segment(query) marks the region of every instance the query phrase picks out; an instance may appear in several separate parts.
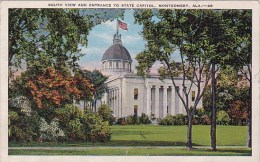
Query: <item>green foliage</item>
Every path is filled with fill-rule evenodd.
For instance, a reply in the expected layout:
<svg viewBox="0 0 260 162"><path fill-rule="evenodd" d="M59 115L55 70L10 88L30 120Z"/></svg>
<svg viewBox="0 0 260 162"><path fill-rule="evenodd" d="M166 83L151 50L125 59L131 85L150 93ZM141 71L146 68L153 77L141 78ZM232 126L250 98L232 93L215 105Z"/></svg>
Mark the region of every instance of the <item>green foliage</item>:
<svg viewBox="0 0 260 162"><path fill-rule="evenodd" d="M55 109L55 116L60 120L58 121L62 121L62 123L60 123L64 128L68 126L68 122L69 124L70 120L79 119L83 117L83 111L76 106L71 104L67 104L62 108Z"/></svg>
<svg viewBox="0 0 260 162"><path fill-rule="evenodd" d="M39 115L35 112L30 115L32 116L28 116L19 112L9 111L8 117L9 119L9 125L8 132L9 136L9 141L14 141L23 142L36 140L39 136L40 119Z"/></svg>
<svg viewBox="0 0 260 162"><path fill-rule="evenodd" d="M67 132L67 136L69 140L74 141L81 140L85 140L85 137L83 129L83 124L81 123L79 118L75 118L75 119L69 121L68 126L66 130Z"/></svg>
<svg viewBox="0 0 260 162"><path fill-rule="evenodd" d="M183 125L187 124L188 120L187 122L187 115L180 114L176 114L173 118L173 121L174 125Z"/></svg>
<svg viewBox="0 0 260 162"><path fill-rule="evenodd" d="M85 17L85 18L81 16L79 10L51 9L11 9L9 12L9 27L10 25L9 34L9 41L10 39L9 48L9 65L20 66L22 59L26 61L27 68L33 69L36 71L41 69L45 66L56 65L63 65L66 61L69 65L73 65L81 55L77 47L79 42L83 45L87 45L87 35L90 30L94 24L90 20L90 18Z"/></svg>
<svg viewBox="0 0 260 162"><path fill-rule="evenodd" d="M160 120L159 125L174 125L174 117L171 115L167 115L164 119Z"/></svg>
<svg viewBox="0 0 260 162"><path fill-rule="evenodd" d="M101 72L97 70L93 70L92 72L87 70L80 70L77 75L81 76L86 79L89 80L95 90L93 93L93 97L89 98L89 97L91 96L87 95L84 97L90 99L88 100L92 101L92 106L93 104L92 110L96 112L97 110L96 104L97 100L101 99L103 95L106 91L107 89L107 85L105 83L108 78L101 73Z"/></svg>
<svg viewBox="0 0 260 162"><path fill-rule="evenodd" d="M133 120L133 115L128 115L126 118L126 123L130 125L132 125L134 123Z"/></svg>
<svg viewBox="0 0 260 162"><path fill-rule="evenodd" d="M10 98L8 104L9 104L8 119L8 136L10 141L18 141L22 142L35 140L39 135L39 132L38 132L40 124L39 123L40 118L37 112L33 111L30 102L28 98L24 96L15 96L17 97Z"/></svg>
<svg viewBox="0 0 260 162"><path fill-rule="evenodd" d="M105 142L110 140L111 138L111 134L109 125L108 121L103 121L101 117L97 114L94 113L90 111L86 113L85 113L82 119L82 122L85 135L87 140L94 142L98 142L97 141L101 142Z"/></svg>
<svg viewBox="0 0 260 162"><path fill-rule="evenodd" d="M219 111L217 114L217 123L220 125L228 125L231 119L230 118L227 112L226 112L222 110L223 111Z"/></svg>
<svg viewBox="0 0 260 162"><path fill-rule="evenodd" d="M103 120L104 121L108 121L111 126L115 120L114 115L113 117L113 112L109 107L108 105L103 104L99 107L98 112L99 116L100 115Z"/></svg>
<svg viewBox="0 0 260 162"><path fill-rule="evenodd" d="M83 111L76 106L71 104L67 104L62 108L55 109L55 114L56 118L60 121L59 124L66 135L68 139L68 140L72 141L81 140L85 140L83 125L80 120L83 118Z"/></svg>
<svg viewBox="0 0 260 162"><path fill-rule="evenodd" d="M81 52L82 48L88 45L88 37L89 33L94 26L99 24L108 20L113 20L118 17L123 17L124 9L90 9L86 10L76 9L49 9L10 9L8 14L9 22L9 47L9 56L8 60L10 73L9 77L13 77L13 70L16 68L21 68L22 64L25 64L27 69L31 69L32 71L31 75L35 75L40 71L48 66L50 66L61 69L66 66L71 68L71 70L76 71L79 67L77 61L85 54Z"/></svg>
<svg viewBox="0 0 260 162"><path fill-rule="evenodd" d="M152 123L149 117L149 116L144 113L143 112L139 118L139 116L135 114L131 115L129 115L125 118L119 118L117 123L121 125L135 125L146 124L150 124Z"/></svg>
<svg viewBox="0 0 260 162"><path fill-rule="evenodd" d="M235 72L230 69L226 69L221 71L218 75L218 80L216 92L217 93L216 104L218 111L225 111L229 116L230 120L229 124L238 125L238 124L242 125L246 125L246 123L248 120L249 107L250 95L249 90L250 92L250 88L247 83L241 82L240 78ZM211 91L210 87L207 87L203 97L203 107L205 111L205 115L210 115L211 113Z"/></svg>
<svg viewBox="0 0 260 162"><path fill-rule="evenodd" d="M140 118L139 121L140 119L140 124L151 124L151 119L150 121L149 116L144 113L142 113Z"/></svg>

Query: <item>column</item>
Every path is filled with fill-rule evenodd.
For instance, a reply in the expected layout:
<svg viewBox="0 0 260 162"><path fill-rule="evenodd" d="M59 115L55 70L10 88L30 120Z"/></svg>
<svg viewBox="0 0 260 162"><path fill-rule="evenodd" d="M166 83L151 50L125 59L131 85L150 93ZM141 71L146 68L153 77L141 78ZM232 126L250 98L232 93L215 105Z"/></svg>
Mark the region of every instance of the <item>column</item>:
<svg viewBox="0 0 260 162"><path fill-rule="evenodd" d="M183 114L185 114L185 109L182 101L180 97L179 100L179 112ZM183 88L181 85L179 89L180 95L183 99L184 95Z"/></svg>
<svg viewBox="0 0 260 162"><path fill-rule="evenodd" d="M145 103L147 103L146 107L147 105L146 110L146 114L150 116L151 114L151 87L149 85L145 88L147 88L147 94L146 92L147 98L147 102Z"/></svg>
<svg viewBox="0 0 260 162"><path fill-rule="evenodd" d="M119 113L120 114L119 112L120 108L120 103L119 96L120 96L119 92L119 88L117 88L117 117L120 117Z"/></svg>
<svg viewBox="0 0 260 162"><path fill-rule="evenodd" d="M112 104L111 105L114 116L115 116L114 102L114 90L111 90L111 95L112 101L111 99Z"/></svg>
<svg viewBox="0 0 260 162"><path fill-rule="evenodd" d="M118 101L119 105L118 117L122 117L122 109L121 104L122 106L121 102L122 102L121 90L119 87L118 92L118 97L119 103Z"/></svg>
<svg viewBox="0 0 260 162"><path fill-rule="evenodd" d="M111 110L112 110L111 103L111 99L110 101L111 96L111 92L112 91L108 90L108 105Z"/></svg>
<svg viewBox="0 0 260 162"><path fill-rule="evenodd" d="M155 117L158 118L159 116L159 89L160 87L159 86L155 86Z"/></svg>
<svg viewBox="0 0 260 162"><path fill-rule="evenodd" d="M117 112L117 93L115 88L114 91L114 112L116 118Z"/></svg>
<svg viewBox="0 0 260 162"><path fill-rule="evenodd" d="M175 95L176 91L175 93L175 88L173 85L171 88L171 115L176 115L175 102L175 98L176 96Z"/></svg>
<svg viewBox="0 0 260 162"><path fill-rule="evenodd" d="M164 86L163 91L163 117L164 119L167 115L167 86Z"/></svg>
<svg viewBox="0 0 260 162"><path fill-rule="evenodd" d="M115 115L116 113L115 117L118 117L118 91L116 87L115 92L115 106L116 104L115 109Z"/></svg>
<svg viewBox="0 0 260 162"><path fill-rule="evenodd" d="M107 93L105 92L103 96L101 101L103 105L104 104L107 104Z"/></svg>

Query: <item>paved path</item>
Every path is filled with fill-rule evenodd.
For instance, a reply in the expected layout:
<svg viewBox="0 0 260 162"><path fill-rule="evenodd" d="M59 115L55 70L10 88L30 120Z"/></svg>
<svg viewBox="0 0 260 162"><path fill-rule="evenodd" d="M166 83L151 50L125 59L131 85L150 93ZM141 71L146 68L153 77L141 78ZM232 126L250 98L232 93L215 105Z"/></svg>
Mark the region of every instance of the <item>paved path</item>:
<svg viewBox="0 0 260 162"><path fill-rule="evenodd" d="M24 150L22 149L29 150L82 150L99 149L123 149L140 148L146 149L167 148L187 148L184 146L97 146L95 147L10 147L7 149L16 150ZM248 148L245 146L217 146L217 148ZM195 146L192 148L210 149L210 146Z"/></svg>

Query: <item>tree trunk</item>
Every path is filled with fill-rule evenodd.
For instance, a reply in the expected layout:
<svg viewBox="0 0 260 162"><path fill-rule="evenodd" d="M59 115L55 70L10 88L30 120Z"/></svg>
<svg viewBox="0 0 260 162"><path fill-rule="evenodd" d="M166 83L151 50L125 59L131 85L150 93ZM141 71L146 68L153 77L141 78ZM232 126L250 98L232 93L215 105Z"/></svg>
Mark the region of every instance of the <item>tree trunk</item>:
<svg viewBox="0 0 260 162"><path fill-rule="evenodd" d="M248 135L247 146L248 148L252 148L252 119L251 110L249 110L249 114L247 115L249 115L248 124ZM251 109L251 106L250 107Z"/></svg>
<svg viewBox="0 0 260 162"><path fill-rule="evenodd" d="M192 113L189 113L187 119L188 117L188 121L187 136L187 147L190 151L192 148L192 118L193 118L191 114Z"/></svg>
<svg viewBox="0 0 260 162"><path fill-rule="evenodd" d="M97 100L95 98L94 105L95 112L97 112Z"/></svg>
<svg viewBox="0 0 260 162"><path fill-rule="evenodd" d="M247 147L252 148L252 102L251 104L252 98L252 82L250 78L250 86L249 93L250 97L249 102L248 119L248 134ZM251 79L251 76L250 77Z"/></svg>
<svg viewBox="0 0 260 162"><path fill-rule="evenodd" d="M211 120L211 147L212 151L216 151L216 86L215 69L215 65L213 62L212 67L211 73L212 77L212 103Z"/></svg>

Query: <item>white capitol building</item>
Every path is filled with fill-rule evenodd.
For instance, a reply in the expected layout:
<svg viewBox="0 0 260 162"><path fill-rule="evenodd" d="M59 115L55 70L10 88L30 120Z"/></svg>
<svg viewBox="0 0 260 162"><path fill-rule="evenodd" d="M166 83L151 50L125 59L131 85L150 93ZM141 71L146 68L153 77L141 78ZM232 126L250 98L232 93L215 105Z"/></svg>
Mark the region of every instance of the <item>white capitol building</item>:
<svg viewBox="0 0 260 162"><path fill-rule="evenodd" d="M109 105L109 106L113 111L115 118L125 117L129 115L137 114L139 116L144 113L151 117L162 118L166 117L168 113L172 115L181 114L187 114L182 103L176 92L176 90L183 92L181 88L182 81L182 77L176 77L175 81L178 88L175 90L171 79L167 79L161 80L158 75L151 75L147 77L139 76L132 72L132 59L130 54L126 48L122 45L121 36L122 35L114 34L113 45L107 49L103 55L102 60L102 68L101 72L105 75L109 77L107 81L108 92L104 94L101 102ZM189 103L194 102L195 94L197 94L196 88L192 87L189 99ZM202 100L198 103L198 108L202 107Z"/></svg>

